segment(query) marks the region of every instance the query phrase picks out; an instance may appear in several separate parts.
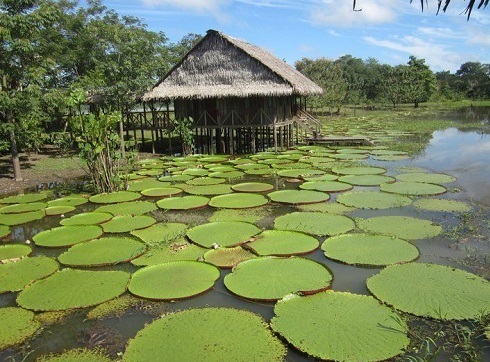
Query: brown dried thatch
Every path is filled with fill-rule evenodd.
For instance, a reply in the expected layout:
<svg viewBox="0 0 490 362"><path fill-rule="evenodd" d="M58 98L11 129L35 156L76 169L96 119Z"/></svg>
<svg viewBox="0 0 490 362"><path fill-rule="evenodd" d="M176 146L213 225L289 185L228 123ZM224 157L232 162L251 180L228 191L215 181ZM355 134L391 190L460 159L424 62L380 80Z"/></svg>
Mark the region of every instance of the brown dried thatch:
<svg viewBox="0 0 490 362"><path fill-rule="evenodd" d="M323 89L283 61L278 59L268 52L258 47L210 29L204 38L149 92L143 96L142 101L180 99L195 99L237 97L243 98L253 96L282 96L297 95L304 96L321 94Z"/></svg>

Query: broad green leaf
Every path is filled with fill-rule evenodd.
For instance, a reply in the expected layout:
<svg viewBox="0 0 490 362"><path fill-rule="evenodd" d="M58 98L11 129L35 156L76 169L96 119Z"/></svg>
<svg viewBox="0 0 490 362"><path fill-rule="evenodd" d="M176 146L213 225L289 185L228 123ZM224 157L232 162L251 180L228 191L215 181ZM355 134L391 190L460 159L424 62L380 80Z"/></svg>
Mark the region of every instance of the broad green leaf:
<svg viewBox="0 0 490 362"><path fill-rule="evenodd" d="M34 319L34 313L25 309L14 307L4 307L0 309L0 351L12 346L19 344L30 338L42 325Z"/></svg>
<svg viewBox="0 0 490 362"><path fill-rule="evenodd" d="M236 221L226 221L222 222L216 222L208 223L196 226L188 230L187 233L188 238L193 242L203 247L210 248L216 245L223 247L237 246L246 242L253 236L257 234L261 231L257 226L249 223Z"/></svg>

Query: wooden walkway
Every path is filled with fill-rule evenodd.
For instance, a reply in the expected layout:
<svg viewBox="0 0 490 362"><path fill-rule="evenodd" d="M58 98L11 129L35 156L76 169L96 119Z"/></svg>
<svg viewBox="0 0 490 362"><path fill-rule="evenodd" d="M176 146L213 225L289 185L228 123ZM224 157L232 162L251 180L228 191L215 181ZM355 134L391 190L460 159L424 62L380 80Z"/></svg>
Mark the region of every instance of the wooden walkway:
<svg viewBox="0 0 490 362"><path fill-rule="evenodd" d="M315 144L324 145L347 146L362 146L360 145L368 146L372 146L373 142L367 138L363 137L331 136L322 136L324 137L312 138L312 137L303 139L305 142L312 145Z"/></svg>

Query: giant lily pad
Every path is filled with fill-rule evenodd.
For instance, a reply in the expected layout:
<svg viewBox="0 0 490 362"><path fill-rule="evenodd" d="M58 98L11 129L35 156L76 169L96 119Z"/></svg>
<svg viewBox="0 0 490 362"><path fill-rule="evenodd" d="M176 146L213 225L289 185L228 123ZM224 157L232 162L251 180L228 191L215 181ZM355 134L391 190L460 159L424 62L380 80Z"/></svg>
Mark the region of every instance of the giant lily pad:
<svg viewBox="0 0 490 362"><path fill-rule="evenodd" d="M141 194L148 197L168 197L175 196L182 193L182 191L180 188L170 187L161 187L159 188L152 188L141 191Z"/></svg>
<svg viewBox="0 0 490 362"><path fill-rule="evenodd" d="M139 229L143 229L153 225L156 221L154 218L146 215L118 215L113 218L109 221L102 224L104 232L113 233L119 233L128 232Z"/></svg>
<svg viewBox="0 0 490 362"><path fill-rule="evenodd" d="M36 362L110 362L113 360L110 358L99 349L75 348L63 352L59 354L50 354L36 359Z"/></svg>
<svg viewBox="0 0 490 362"><path fill-rule="evenodd" d="M342 194L337 197L337 202L338 202L347 206L366 209L383 209L406 206L411 204L412 200L406 196L400 195L368 191L361 191L359 192L353 192Z"/></svg>
<svg viewBox="0 0 490 362"><path fill-rule="evenodd" d="M337 202L331 203L330 201L325 203L321 203L301 205L295 206L299 209L305 211L320 212L333 214L337 214L339 215L351 212L357 209L350 207L344 205Z"/></svg>
<svg viewBox="0 0 490 362"><path fill-rule="evenodd" d="M23 342L32 336L40 328L41 324L34 319L34 313L25 309L14 307L8 307L6 308L0 308L0 351Z"/></svg>
<svg viewBox="0 0 490 362"><path fill-rule="evenodd" d="M191 297L202 293L212 288L215 282L220 277L220 270L211 264L193 261L174 261L146 267L138 270L133 274L128 288L131 293L140 297L157 300L171 300Z"/></svg>
<svg viewBox="0 0 490 362"><path fill-rule="evenodd" d="M47 207L47 203L39 202L32 202L34 203L15 204L11 204L7 206L0 207L0 214L13 214L29 212L41 210Z"/></svg>
<svg viewBox="0 0 490 362"><path fill-rule="evenodd" d="M101 206L96 209L95 208L95 212L109 213L113 215L142 215L152 211L158 210L155 203L147 201L129 201L131 202L126 202Z"/></svg>
<svg viewBox="0 0 490 362"><path fill-rule="evenodd" d="M73 195L74 196L68 196L61 198L53 200L48 201L48 205L49 207L62 206L72 206L76 207L77 206L82 205L88 202L88 199L85 197Z"/></svg>
<svg viewBox="0 0 490 362"><path fill-rule="evenodd" d="M250 223L255 223L262 219L268 215L268 210L265 208L254 208L252 209L224 209L215 211L208 219L210 222L227 221L242 221Z"/></svg>
<svg viewBox="0 0 490 362"><path fill-rule="evenodd" d="M43 200L47 198L47 194L41 193L34 193L30 194L26 194L10 196L5 198L0 198L0 204L20 204L36 202Z"/></svg>
<svg viewBox="0 0 490 362"><path fill-rule="evenodd" d="M240 262L256 257L256 256L243 248L239 246L232 248L220 248L208 250L204 253L204 260L209 263L222 268L231 268Z"/></svg>
<svg viewBox="0 0 490 362"><path fill-rule="evenodd" d="M188 230L187 235L190 240L195 243L204 247L209 248L216 244L223 247L237 246L246 242L253 236L257 234L261 231L257 226L249 223L236 221L212 222L196 226Z"/></svg>
<svg viewBox="0 0 490 362"><path fill-rule="evenodd" d="M109 213L97 212L88 212L86 213L81 213L73 216L69 218L64 219L60 221L60 224L65 226L70 225L94 225L103 223L111 219L113 215Z"/></svg>
<svg viewBox="0 0 490 362"><path fill-rule="evenodd" d="M339 177L339 181L351 184L357 186L378 186L385 183L390 183L395 181L395 179L389 176L381 175L373 174L375 175L346 175Z"/></svg>
<svg viewBox="0 0 490 362"><path fill-rule="evenodd" d="M380 185L380 189L385 192L400 194L405 195L414 195L418 196L423 195L436 195L444 193L447 191L445 187L438 185L434 184L417 182L412 182L398 181L394 183L389 183Z"/></svg>
<svg viewBox="0 0 490 362"><path fill-rule="evenodd" d="M267 195L272 201L281 203L294 204L296 205L323 202L329 200L330 196L329 194L322 192L307 190L280 190L278 191L273 191Z"/></svg>
<svg viewBox="0 0 490 362"><path fill-rule="evenodd" d="M158 180L154 178L147 178L149 179L138 180L134 181L129 184L128 189L129 191L140 192L144 190L152 188L157 188L166 187L171 184L170 183L166 183Z"/></svg>
<svg viewBox="0 0 490 362"><path fill-rule="evenodd" d="M309 181L299 185L300 189L306 190L310 190L328 192L340 192L352 189L353 186L347 183L335 181Z"/></svg>
<svg viewBox="0 0 490 362"><path fill-rule="evenodd" d="M141 266L154 265L172 261L195 261L202 257L208 249L203 248L197 245L189 243L185 238L175 238L175 239L162 243L151 248L144 254L130 262L134 265Z"/></svg>
<svg viewBox="0 0 490 362"><path fill-rule="evenodd" d="M185 234L185 232L188 228L186 224L180 223L158 223L144 229L136 230L132 231L131 234L139 238L149 245L152 246L167 242Z"/></svg>
<svg viewBox="0 0 490 362"><path fill-rule="evenodd" d="M42 209L38 211L34 211L17 214L0 214L0 224L11 226L19 225L27 223L31 221L38 220L42 219L45 215L45 213Z"/></svg>
<svg viewBox="0 0 490 362"><path fill-rule="evenodd" d="M0 245L0 263L7 261L11 259L17 259L28 255L31 254L32 250L30 246L22 244L9 244L7 245Z"/></svg>
<svg viewBox="0 0 490 362"><path fill-rule="evenodd" d="M306 254L318 248L319 244L318 239L309 235L300 232L277 230L266 230L256 236L254 241L247 243L246 247L251 249L259 255L266 256L271 255L284 256Z"/></svg>
<svg viewBox="0 0 490 362"><path fill-rule="evenodd" d="M205 362L224 361L258 361L277 362L282 361L286 353L286 347L270 332L262 318L250 312L228 308L203 308L185 310L174 314L170 314L158 319L147 326L136 335L134 339L130 340L123 358L123 362L140 362L153 360L157 356L163 356L170 361L201 361Z"/></svg>
<svg viewBox="0 0 490 362"><path fill-rule="evenodd" d="M410 342L407 336L408 328L405 321L389 308L380 304L373 297L342 292L327 291L310 296L302 297L295 295L289 295L277 303L274 308L275 316L271 322L272 328L298 349L310 355L323 360L345 361L354 362L361 361L365 362L386 360L402 353Z"/></svg>
<svg viewBox="0 0 490 362"><path fill-rule="evenodd" d="M419 209L431 211L446 212L468 212L472 209L470 205L461 201L444 199L439 199L432 198L428 199L422 199L416 200L413 204L413 206Z"/></svg>
<svg viewBox="0 0 490 362"><path fill-rule="evenodd" d="M58 264L54 259L43 256L37 257L27 257L15 262L10 262L0 265L0 293L22 290L28 284L35 280L43 278L52 274L58 270Z"/></svg>
<svg viewBox="0 0 490 362"><path fill-rule="evenodd" d="M199 186L214 185L224 183L226 182L226 179L220 178L203 177L199 177L186 181L185 184L195 186Z"/></svg>
<svg viewBox="0 0 490 362"><path fill-rule="evenodd" d="M278 175L282 177L295 178L302 176L322 175L326 172L321 170L315 169L311 169L307 168L303 169L296 169L298 168L294 169L282 170L278 172Z"/></svg>
<svg viewBox="0 0 490 362"><path fill-rule="evenodd" d="M332 280L332 275L328 269L324 265L308 259L297 257L282 258L274 257L260 257L241 262L232 269L232 273L227 275L224 279L224 284L228 290L235 294L245 298L256 300L272 301L280 299L286 295L293 292L310 293L315 293L330 288L330 284Z"/></svg>
<svg viewBox="0 0 490 362"><path fill-rule="evenodd" d="M358 223L358 227L366 232L386 235L390 235L396 237L407 240L414 240L434 237L440 234L442 230L441 226L433 224L432 221L405 216L381 216L360 220Z"/></svg>
<svg viewBox="0 0 490 362"><path fill-rule="evenodd" d="M143 254L146 250L146 246L141 242L131 238L123 237L106 237L74 245L67 251L58 257L59 262L65 265L78 267L85 266L97 266L112 265L129 261Z"/></svg>
<svg viewBox="0 0 490 362"><path fill-rule="evenodd" d="M330 236L342 234L354 229L355 225L354 220L342 215L335 215L317 212L295 212L277 217L274 222L275 229L283 230L298 231L318 236Z"/></svg>
<svg viewBox="0 0 490 362"><path fill-rule="evenodd" d="M46 215L49 216L53 216L60 215L64 218L64 214L75 211L77 207L72 206L64 205L66 206L60 205L62 206L51 206L44 209Z"/></svg>
<svg viewBox="0 0 490 362"><path fill-rule="evenodd" d="M17 297L17 303L24 308L39 311L52 311L86 307L96 305L121 295L126 289L130 277L129 273L121 271L89 271L72 269L66 268L54 274L49 277L38 281L25 288Z"/></svg>
<svg viewBox="0 0 490 362"><path fill-rule="evenodd" d="M276 170L272 168L265 168L261 169L252 169L244 171L246 174L251 175L264 176L268 176L276 173Z"/></svg>
<svg viewBox="0 0 490 362"><path fill-rule="evenodd" d="M475 319L490 312L490 282L474 274L456 268L434 264L412 263L398 265L390 265L377 274L368 279L367 284L368 288L377 298L399 310L420 316L449 320Z"/></svg>
<svg viewBox="0 0 490 362"><path fill-rule="evenodd" d="M232 190L239 192L268 192L273 190L274 186L270 184L261 182L248 182L244 183L240 183L232 186Z"/></svg>
<svg viewBox="0 0 490 362"><path fill-rule="evenodd" d="M70 246L85 241L97 238L103 234L103 231L101 227L96 225L71 225L58 227L48 230L42 231L34 236L33 240L38 246L49 247L61 247Z"/></svg>
<svg viewBox="0 0 490 362"><path fill-rule="evenodd" d="M164 199L157 201L157 206L162 209L171 210L189 210L202 208L206 206L209 202L209 198L204 196L190 195L191 196L177 197L172 197Z"/></svg>
<svg viewBox="0 0 490 362"><path fill-rule="evenodd" d="M194 176L181 174L177 174L175 175L169 175L160 177L158 180L164 182L170 182L174 183L177 182L185 182L190 180L194 178Z"/></svg>
<svg viewBox="0 0 490 362"><path fill-rule="evenodd" d="M425 173L416 172L412 173L400 174L395 176L397 180L401 181L410 182L418 182L436 184L444 184L453 182L457 179L454 177L449 175L436 173Z"/></svg>
<svg viewBox="0 0 490 362"><path fill-rule="evenodd" d="M139 199L142 195L138 193L129 191L118 191L118 192L103 194L98 194L90 197L89 200L90 202L100 204L111 204L124 202L133 201Z"/></svg>
<svg viewBox="0 0 490 362"><path fill-rule="evenodd" d="M355 166L353 167L336 167L332 169L332 172L343 175L369 175L382 174L386 173L386 169L378 167L362 166Z"/></svg>
<svg viewBox="0 0 490 362"><path fill-rule="evenodd" d="M9 235L11 231L10 232L10 228L6 225L0 225L0 238L2 238Z"/></svg>
<svg viewBox="0 0 490 362"><path fill-rule="evenodd" d="M382 266L397 263L413 261L419 256L419 252L417 248L407 241L389 236L368 234L345 234L332 237L325 240L321 247L327 257L334 260L349 264L359 265Z"/></svg>
<svg viewBox="0 0 490 362"><path fill-rule="evenodd" d="M233 192L231 188L231 185L227 184L218 184L214 185L194 186L191 186L186 189L186 193L194 195L210 196L226 194Z"/></svg>
<svg viewBox="0 0 490 362"><path fill-rule="evenodd" d="M209 202L209 206L217 208L238 209L251 208L255 207L262 206L268 203L268 199L264 196L259 194L249 193L242 192L244 193L236 193L216 196L212 198Z"/></svg>

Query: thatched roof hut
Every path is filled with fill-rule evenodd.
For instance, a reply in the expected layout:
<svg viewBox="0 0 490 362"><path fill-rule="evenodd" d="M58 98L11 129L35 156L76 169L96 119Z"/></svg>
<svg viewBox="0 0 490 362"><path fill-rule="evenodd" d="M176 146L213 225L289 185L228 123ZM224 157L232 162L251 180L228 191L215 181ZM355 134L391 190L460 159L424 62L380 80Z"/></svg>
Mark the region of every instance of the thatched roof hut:
<svg viewBox="0 0 490 362"><path fill-rule="evenodd" d="M258 47L241 40L236 39L214 30L209 30L206 36L187 53L154 88L143 96L143 102L154 101L184 99L199 99L236 97L240 98L255 97L309 96L321 94L323 89L283 61L277 58L270 53Z"/></svg>

